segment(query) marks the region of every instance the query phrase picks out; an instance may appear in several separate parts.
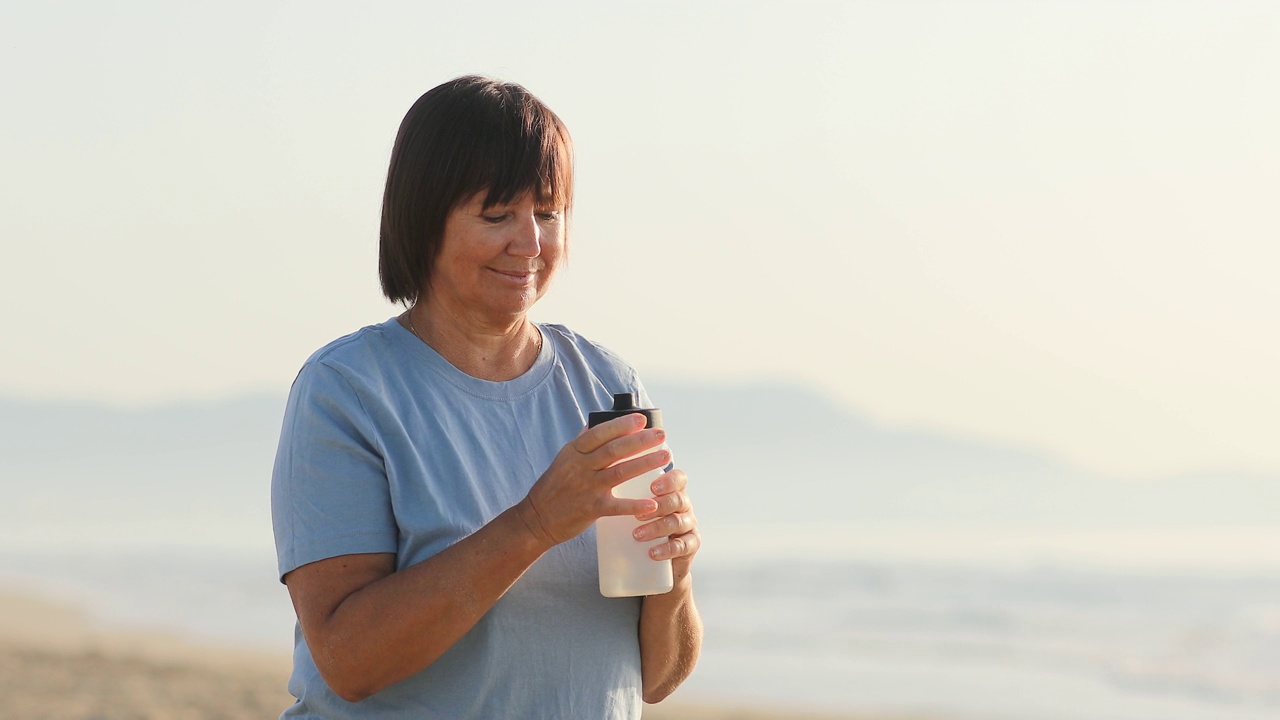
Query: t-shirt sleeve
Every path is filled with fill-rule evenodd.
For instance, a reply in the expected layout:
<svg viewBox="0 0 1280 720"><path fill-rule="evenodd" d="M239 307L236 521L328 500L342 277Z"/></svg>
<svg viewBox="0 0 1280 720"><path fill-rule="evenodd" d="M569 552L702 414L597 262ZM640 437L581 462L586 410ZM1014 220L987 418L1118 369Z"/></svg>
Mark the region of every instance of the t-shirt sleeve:
<svg viewBox="0 0 1280 720"><path fill-rule="evenodd" d="M297 567L319 560L346 554L396 552L398 535L382 451L375 429L355 390L341 373L319 361L306 364L293 384L286 409L272 478L271 503L280 578Z"/></svg>

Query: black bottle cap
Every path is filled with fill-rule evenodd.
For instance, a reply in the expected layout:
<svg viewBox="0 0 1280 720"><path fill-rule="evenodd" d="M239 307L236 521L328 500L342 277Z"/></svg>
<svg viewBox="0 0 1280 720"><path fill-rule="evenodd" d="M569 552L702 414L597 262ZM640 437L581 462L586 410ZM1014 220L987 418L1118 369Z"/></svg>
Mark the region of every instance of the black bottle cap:
<svg viewBox="0 0 1280 720"><path fill-rule="evenodd" d="M639 413L645 415L647 422L645 427L662 428L662 422L661 410L655 408L639 408L635 406L634 393L614 393L613 398L613 407L608 410L594 411L589 414L589 428L615 418L631 414Z"/></svg>

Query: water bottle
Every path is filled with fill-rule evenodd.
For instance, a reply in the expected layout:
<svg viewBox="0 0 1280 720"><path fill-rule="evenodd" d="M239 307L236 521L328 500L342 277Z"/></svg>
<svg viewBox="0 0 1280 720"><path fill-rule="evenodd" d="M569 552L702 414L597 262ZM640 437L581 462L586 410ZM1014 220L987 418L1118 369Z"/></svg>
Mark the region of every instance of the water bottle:
<svg viewBox="0 0 1280 720"><path fill-rule="evenodd" d="M674 586L671 560L658 561L649 557L649 549L666 541L666 536L643 542L634 539L633 531L643 523L631 515L601 517L596 523L599 579L600 591L606 597L628 597L668 593ZM613 395L614 403L610 410L593 412L589 414L589 426L594 426L612 419L634 413L643 414L647 420L646 427L662 428L661 411L655 408L636 408L633 393L619 393ZM642 499L654 497L650 485L665 471L659 467L613 487L614 496L619 498ZM632 457L638 457L667 448L665 442L659 447L645 451Z"/></svg>

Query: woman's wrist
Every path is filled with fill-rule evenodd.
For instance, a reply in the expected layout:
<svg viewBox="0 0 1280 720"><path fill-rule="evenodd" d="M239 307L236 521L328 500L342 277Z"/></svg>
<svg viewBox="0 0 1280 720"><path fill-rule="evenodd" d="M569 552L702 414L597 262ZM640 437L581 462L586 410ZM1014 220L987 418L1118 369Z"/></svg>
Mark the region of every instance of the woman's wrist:
<svg viewBox="0 0 1280 720"><path fill-rule="evenodd" d="M539 556L558 543L550 532L541 523L540 516L530 498L527 496L507 511L513 514L516 521L516 527L532 546L537 549Z"/></svg>
<svg viewBox="0 0 1280 720"><path fill-rule="evenodd" d="M687 573L682 577L676 577L672 590L665 593L644 596L644 604L648 605L652 603L673 607L677 607L691 601L693 594L693 580L691 574Z"/></svg>

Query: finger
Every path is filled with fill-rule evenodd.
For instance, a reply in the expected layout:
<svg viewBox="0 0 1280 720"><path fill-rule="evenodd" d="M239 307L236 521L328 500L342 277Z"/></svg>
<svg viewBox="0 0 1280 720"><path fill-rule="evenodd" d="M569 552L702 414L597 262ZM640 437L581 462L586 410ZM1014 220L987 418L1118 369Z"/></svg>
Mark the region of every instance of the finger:
<svg viewBox="0 0 1280 720"><path fill-rule="evenodd" d="M660 560L684 558L693 556L700 549L701 543L700 535L695 531L674 537L663 543L656 545L650 549L649 554L652 559Z"/></svg>
<svg viewBox="0 0 1280 720"><path fill-rule="evenodd" d="M656 501L652 499L626 499L609 497L611 498L603 504L598 514L602 516L621 516L649 512L656 506Z"/></svg>
<svg viewBox="0 0 1280 720"><path fill-rule="evenodd" d="M656 495L657 507L653 512L637 517L638 520L646 520L692 510L692 501L685 492L674 492L673 493Z"/></svg>
<svg viewBox="0 0 1280 720"><path fill-rule="evenodd" d="M591 454L612 440L631 434L643 428L648 421L643 414L634 413L606 421L598 425L584 429L570 444L573 449L582 454Z"/></svg>
<svg viewBox="0 0 1280 720"><path fill-rule="evenodd" d="M676 468L664 474L655 480L651 485L651 490L655 496L677 492L683 490L687 487L688 478L683 470Z"/></svg>
<svg viewBox="0 0 1280 720"><path fill-rule="evenodd" d="M665 431L661 428L647 428L612 440L590 454L600 468L607 467L622 460L646 453L659 447L666 439ZM670 463L669 449L666 462Z"/></svg>
<svg viewBox="0 0 1280 720"><path fill-rule="evenodd" d="M658 450L636 458L618 463L603 469L600 474L609 487L613 487L652 470L664 467L670 462L670 452L666 450Z"/></svg>
<svg viewBox="0 0 1280 720"><path fill-rule="evenodd" d="M663 516L651 522L640 525L633 532L633 537L638 541L646 541L668 536L681 535L696 529L696 520L693 514L689 512L682 512Z"/></svg>

